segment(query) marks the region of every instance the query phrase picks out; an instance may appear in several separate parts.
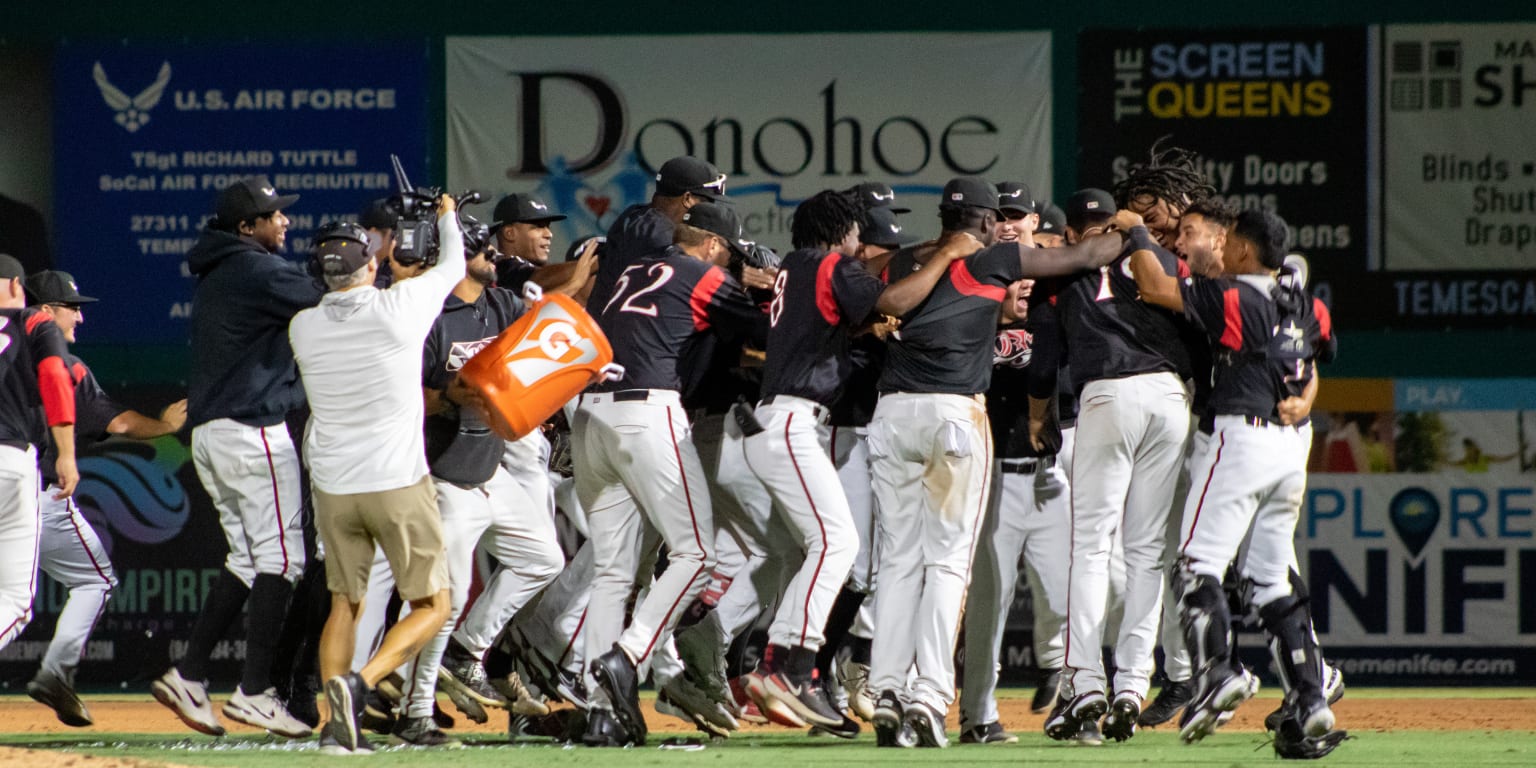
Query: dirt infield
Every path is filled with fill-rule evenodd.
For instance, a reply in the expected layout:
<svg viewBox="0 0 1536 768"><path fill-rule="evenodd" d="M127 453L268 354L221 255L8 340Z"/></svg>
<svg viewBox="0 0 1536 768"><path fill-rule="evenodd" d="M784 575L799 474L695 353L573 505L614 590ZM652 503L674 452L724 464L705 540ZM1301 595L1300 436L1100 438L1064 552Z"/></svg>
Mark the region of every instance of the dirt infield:
<svg viewBox="0 0 1536 768"><path fill-rule="evenodd" d="M1420 731L1536 731L1536 708L1529 697L1497 698L1472 698L1348 696L1334 707L1341 727L1357 732L1412 730ZM166 709L148 698L115 696L108 700L87 700L97 725L86 729L69 728L59 723L50 711L23 697L0 697L0 729L8 734L46 736L50 734L127 733L162 734L198 739L204 738L188 730ZM24 750L0 746L0 766L34 766L38 768L148 768L152 766L176 767L176 763L86 756L76 753ZM1022 734L1040 733L1044 716L1030 713L1025 699L1004 699L999 702L1004 726ZM1277 698L1262 696L1244 706L1227 729L1237 731L1260 731L1264 716L1277 705ZM506 717L498 712L487 725L476 725L460 718L453 733L495 735L505 733ZM689 733L694 729L672 718L657 715L645 704L648 722L654 732ZM784 730L775 727L743 725L742 736ZM232 735L255 735L257 730L225 721ZM948 725L951 731L958 729L958 722L953 716Z"/></svg>

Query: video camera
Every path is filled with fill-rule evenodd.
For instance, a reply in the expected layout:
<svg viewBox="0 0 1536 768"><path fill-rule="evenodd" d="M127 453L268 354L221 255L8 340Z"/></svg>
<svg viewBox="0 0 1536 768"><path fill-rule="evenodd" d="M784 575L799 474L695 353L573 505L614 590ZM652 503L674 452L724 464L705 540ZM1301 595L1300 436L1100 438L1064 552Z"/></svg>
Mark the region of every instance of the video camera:
<svg viewBox="0 0 1536 768"><path fill-rule="evenodd" d="M398 190L397 194L389 199L389 206L396 216L394 260L403 265L425 264L428 268L436 264L440 252L437 228L437 200L443 194L441 188L421 188L412 186L397 155L391 154ZM469 190L454 197L460 213L464 206L484 202L484 197L479 191Z"/></svg>

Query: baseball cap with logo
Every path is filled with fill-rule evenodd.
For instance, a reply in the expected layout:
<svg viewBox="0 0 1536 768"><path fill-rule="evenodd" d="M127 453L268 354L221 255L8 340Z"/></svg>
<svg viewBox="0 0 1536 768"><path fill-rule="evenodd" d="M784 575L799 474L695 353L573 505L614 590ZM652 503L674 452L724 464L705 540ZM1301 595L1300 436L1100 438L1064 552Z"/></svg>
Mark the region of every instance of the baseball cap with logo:
<svg viewBox="0 0 1536 768"><path fill-rule="evenodd" d="M96 298L81 295L73 277L67 272L49 270L35 273L25 278L25 287L34 304L54 304L75 305L96 302Z"/></svg>
<svg viewBox="0 0 1536 768"><path fill-rule="evenodd" d="M979 177L958 177L945 184L941 193L940 206L975 207L998 210L998 195L994 187Z"/></svg>
<svg viewBox="0 0 1536 768"><path fill-rule="evenodd" d="M316 235L315 256L326 275L349 275L367 265L372 257L369 250L366 232L359 225L342 222L336 222L323 227Z"/></svg>
<svg viewBox="0 0 1536 768"><path fill-rule="evenodd" d="M1089 226L1101 224L1117 212L1114 199L1107 191L1096 188L1087 188L1075 192L1066 202L1064 209L1067 225L1080 232Z"/></svg>
<svg viewBox="0 0 1536 768"><path fill-rule="evenodd" d="M513 193L503 197L497 204L493 212L493 220L489 226L494 230L506 224L515 223L523 223L546 224L564 220L567 216L555 213L545 201L532 194Z"/></svg>
<svg viewBox="0 0 1536 768"><path fill-rule="evenodd" d="M892 209L884 207L877 207L867 210L861 223L859 239L861 243L891 248L899 248L912 242L916 239L905 233L897 221L897 217Z"/></svg>
<svg viewBox="0 0 1536 768"><path fill-rule="evenodd" d="M686 193L692 193L714 201L725 201L725 185L726 175L709 163L690 156L681 156L670 159L663 164L656 175L656 194L666 197L679 197Z"/></svg>
<svg viewBox="0 0 1536 768"><path fill-rule="evenodd" d="M701 202L689 209L682 217L682 223L719 236L725 240L733 251L744 257L749 255L751 244L744 239L740 221L733 208L726 202Z"/></svg>
<svg viewBox="0 0 1536 768"><path fill-rule="evenodd" d="M289 207L299 199L298 195L278 195L275 188L265 174L241 178L224 188L216 201L216 215L220 221L231 225L276 212Z"/></svg>
<svg viewBox="0 0 1536 768"><path fill-rule="evenodd" d="M882 182L863 182L848 190L857 198L857 202L867 211L877 208L884 208L896 214L906 213L910 212L910 208L895 206L895 193L889 185Z"/></svg>
<svg viewBox="0 0 1536 768"><path fill-rule="evenodd" d="M999 201L999 208L1005 212L1014 212L1022 214L1037 213L1037 208L1028 186L1024 183L1011 181L1004 181L996 185Z"/></svg>
<svg viewBox="0 0 1536 768"><path fill-rule="evenodd" d="M1053 204L1046 202L1040 205L1040 221L1034 232L1038 234L1052 234L1061 235L1065 233L1066 223L1066 215L1061 208Z"/></svg>

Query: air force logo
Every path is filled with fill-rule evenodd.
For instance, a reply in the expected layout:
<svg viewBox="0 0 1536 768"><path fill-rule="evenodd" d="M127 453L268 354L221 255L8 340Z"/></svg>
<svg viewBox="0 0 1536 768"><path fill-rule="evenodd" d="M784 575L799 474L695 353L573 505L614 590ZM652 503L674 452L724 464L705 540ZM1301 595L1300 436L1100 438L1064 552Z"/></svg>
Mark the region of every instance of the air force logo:
<svg viewBox="0 0 1536 768"><path fill-rule="evenodd" d="M93 67L92 76L106 104L116 112L114 119L118 124L131 133L136 131L150 120L149 111L159 103L169 82L172 70L168 62L163 62L155 81L137 95L130 97L110 82L102 65L98 60Z"/></svg>

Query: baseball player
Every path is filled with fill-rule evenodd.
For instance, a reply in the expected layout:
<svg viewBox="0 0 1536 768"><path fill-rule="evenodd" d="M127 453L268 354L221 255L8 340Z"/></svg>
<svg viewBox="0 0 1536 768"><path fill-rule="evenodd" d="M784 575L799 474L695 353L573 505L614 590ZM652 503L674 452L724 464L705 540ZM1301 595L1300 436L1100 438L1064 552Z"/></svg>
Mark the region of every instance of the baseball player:
<svg viewBox="0 0 1536 768"><path fill-rule="evenodd" d="M7 372L0 384L0 479L4 484L4 493L0 495L0 648L4 648L24 630L31 617L31 607L36 585L39 539L37 447L45 441L44 422L56 448L57 501L70 497L79 481L74 448L75 403L72 378L65 364L66 344L63 334L44 311L25 307L24 269L14 257L0 253L0 367ZM43 418L37 419L35 404L42 402Z"/></svg>
<svg viewBox="0 0 1536 768"><path fill-rule="evenodd" d="M588 300L589 311L596 316L606 308L621 276L629 267L648 257L657 257L673 243L673 229L691 207L701 202L721 202L725 200L725 175L709 163L687 156L679 156L666 161L657 172L655 190L650 203L630 206L615 219L606 236L607 240L600 252L596 280Z"/></svg>
<svg viewBox="0 0 1536 768"><path fill-rule="evenodd" d="M615 361L627 370L623 382L604 382L582 396L573 423L573 454L578 497L594 536L595 563L585 633L593 693L585 742L592 745L644 744L646 729L638 705L637 668L649 661L657 646L667 640L688 603L698 595L714 562L712 509L679 395L678 359L690 339L717 326L736 327L760 347L768 320L727 273L711 263L725 250L745 251L735 211L723 204L700 202L683 212L672 236L677 246L626 267L605 294L594 292L591 305L615 349ZM643 554L655 551L658 536L668 545L667 566L635 608L628 628L623 628L624 604L634 585ZM617 237L609 233L610 258Z"/></svg>
<svg viewBox="0 0 1536 768"><path fill-rule="evenodd" d="M831 704L820 678L813 675L829 612L853 564L859 546L854 523L834 465L821 441L830 408L852 371L851 337L864 329L886 284L865 269L856 257L862 211L848 194L822 191L797 207L791 231L795 250L786 256L775 280L761 402L754 413L762 431L746 437L746 459L796 534L805 558L785 590L769 632L769 644L756 671L747 680L753 699L773 698L811 725L842 727L845 717Z"/></svg>
<svg viewBox="0 0 1536 768"><path fill-rule="evenodd" d="M1190 364L1172 313L1138 302L1127 259L1133 250L1154 250L1170 274L1180 274L1181 262L1153 242L1146 226L1129 226L1127 247L1112 264L1074 279L1059 293L1058 304L1066 333L1069 366L1079 386L1079 409L1071 477L1073 536L1069 574L1068 635L1065 660L1068 681L1044 728L1053 739L1069 739L1108 712L1102 727L1104 736L1123 742L1133 735L1154 666L1152 653L1161 606L1165 527L1179 465L1188 436ZM1112 704L1106 696L1102 654L1111 552L1117 533L1122 537L1126 578L1123 615L1115 644L1116 666ZM1075 193L1066 204L1069 242L1104 229L1116 214L1115 200L1104 190L1088 189ZM1130 222L1140 222L1136 214L1124 211Z"/></svg>
<svg viewBox="0 0 1536 768"><path fill-rule="evenodd" d="M321 731L321 751L348 755L373 749L358 731L366 691L420 650L440 629L450 614L449 582L437 496L429 478L423 439L422 354L424 342L448 295L465 274L463 242L452 197L443 195L438 202L439 259L426 273L381 291L372 286L379 266L368 250L366 234L357 225L339 224L317 237L315 259L329 289L319 307L297 313L288 332L313 412L304 438L318 528L326 553L327 581L333 595L330 615L322 635L320 666L331 716ZM357 672L348 672L354 648L353 633L376 547L383 548L401 596L413 608L386 633L378 652ZM358 370L374 371L373 377L359 381Z"/></svg>
<svg viewBox="0 0 1536 768"><path fill-rule="evenodd" d="M54 498L60 489L53 459L56 449L50 444L39 465L44 488L38 498L40 521L39 567L69 591L39 669L27 685L28 695L54 710L60 721L75 728L92 725L92 717L74 690L74 678L90 635L118 582L114 570L97 534L70 497ZM67 354L63 360L75 382L76 438L97 439L111 434L146 440L177 432L186 421L186 400L168 405L157 419L116 404L103 391L81 359ZM53 321L69 344L76 340L77 327L84 322L82 306L97 300L80 294L71 274L46 270L26 277L26 289L33 305Z"/></svg>
<svg viewBox="0 0 1536 768"><path fill-rule="evenodd" d="M282 211L297 201L298 195L280 196L265 176L251 176L230 184L218 196L216 214L187 255L188 266L197 279L191 321L191 374L188 403L193 458L199 477L219 513L229 549L224 568L208 593L181 660L151 684L153 695L193 730L220 736L225 730L214 715L205 682L213 648L246 609L246 656L240 685L222 711L229 718L291 738L307 737L312 729L289 714L270 680L275 650L293 586L304 568L299 459L283 419L305 401L286 330L293 314L320 301L321 288L303 268L280 257L289 221Z"/></svg>
<svg viewBox="0 0 1536 768"><path fill-rule="evenodd" d="M425 422L426 454L442 520L450 583L450 616L407 669L404 707L392 733L392 741L425 746L453 746L455 742L440 731L431 717L439 676L455 697L467 697L481 706L513 707L489 682L482 663L490 642L515 612L559 574L565 559L557 544L553 517L543 504L535 504L501 464L504 443L466 402L456 377L459 368L527 310L523 302L509 291L492 287L496 274L489 229L466 216L462 222L467 258L465 275L452 290L427 336L422 366L427 418ZM495 557L499 563L458 635L453 631L466 607L477 543ZM548 708L523 701L521 714L547 714Z"/></svg>
<svg viewBox="0 0 1536 768"><path fill-rule="evenodd" d="M975 556L966 607L964 676L961 686L961 743L1013 743L1018 739L1000 725L995 693L1004 630L1017 581L1020 555L1024 556L1034 615L1034 642L1036 666L1045 671L1046 707L1055 700L1052 670L1059 670L1063 651L1066 592L1064 553L1070 548L1070 518L1064 486L1047 481L1064 443L1055 405L1060 344L1042 345L1045 354L1035 357L1034 335L1054 336L1055 312L1027 306L1033 281L1023 280L1010 285L1001 311L1004 325L995 338L993 380L987 398L989 420L997 453L992 495L980 533L982 539ZM1039 424L1031 430L1031 393L1045 394L1048 406Z"/></svg>
<svg viewBox="0 0 1536 768"><path fill-rule="evenodd" d="M584 248L574 251L563 263L549 264L552 235L551 225L568 217L555 211L541 198L533 194L515 193L503 197L496 205L490 226L498 251L502 256L496 264L496 285L520 295L525 283L531 280L539 285L544 291L575 296L586 286L597 265L597 251Z"/></svg>
<svg viewBox="0 0 1536 768"><path fill-rule="evenodd" d="M1036 246L1045 248L1058 247L1065 244L1066 217L1061 208L1051 203L1042 201L1038 203L1040 207L1040 220L1033 234Z"/></svg>
<svg viewBox="0 0 1536 768"><path fill-rule="evenodd" d="M879 743L892 744L903 723L915 730L919 745L945 747L944 716L954 697L953 653L977 531L990 487L991 436L985 425L984 394L990 382L992 342L1007 286L1023 278L1070 274L1106 263L1114 256L1116 238L1101 238L1081 245L1049 251L1007 243L993 246L947 264L931 294L921 294L895 314L903 315L900 331L894 334L879 385L881 396L868 434L880 521L880 582L870 687L878 693L874 714ZM995 235L998 199L996 189L979 178L952 179L942 191L940 217L945 239L968 236L988 245ZM891 279L915 272L936 255L931 247L899 250L885 268ZM908 672L916 665L916 677L909 685Z"/></svg>
<svg viewBox="0 0 1536 768"><path fill-rule="evenodd" d="M1015 181L1004 181L996 185L998 191L1000 216L997 225L996 242L1015 242L1032 247L1036 245L1033 238L1033 234L1040 221L1037 204L1026 184Z"/></svg>
<svg viewBox="0 0 1536 768"><path fill-rule="evenodd" d="M1310 445L1304 430L1283 424L1276 404L1303 393L1317 361L1329 362L1337 349L1327 308L1298 288L1282 289L1274 277L1285 259L1286 226L1277 215L1261 211L1245 211L1238 216L1222 254L1229 278L1213 279L1196 276L1181 282L1165 274L1150 251L1133 254L1132 265L1143 300L1184 314L1208 335L1216 352L1215 376L1208 418L1202 418L1202 430L1210 435L1195 462L1192 491L1185 509L1180 548L1181 623L1201 677L1197 696L1181 721L1181 737L1187 744L1210 734L1220 713L1231 711L1253 694L1248 672L1232 662L1228 640L1231 619L1220 581L1247 538L1247 551L1240 564L1250 603L1256 606L1286 693L1286 701L1302 734L1311 739L1328 735L1335 722L1323 689L1323 663L1311 628L1308 604L1292 587L1293 536L1305 485L1305 467Z"/></svg>

